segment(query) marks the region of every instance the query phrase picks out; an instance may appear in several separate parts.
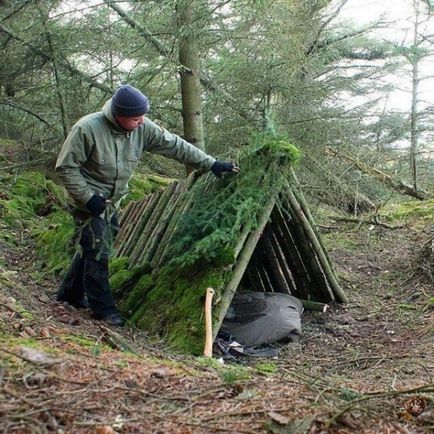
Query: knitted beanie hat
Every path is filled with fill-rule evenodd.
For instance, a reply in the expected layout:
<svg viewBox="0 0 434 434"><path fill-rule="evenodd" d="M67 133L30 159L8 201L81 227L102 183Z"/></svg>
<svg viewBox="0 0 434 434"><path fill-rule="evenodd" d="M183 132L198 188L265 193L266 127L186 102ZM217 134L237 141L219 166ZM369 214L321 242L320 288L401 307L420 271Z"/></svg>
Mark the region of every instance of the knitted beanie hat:
<svg viewBox="0 0 434 434"><path fill-rule="evenodd" d="M111 107L112 113L115 115L127 117L134 117L143 115L149 112L150 106L148 98L137 89L130 85L122 85L117 89L112 98Z"/></svg>

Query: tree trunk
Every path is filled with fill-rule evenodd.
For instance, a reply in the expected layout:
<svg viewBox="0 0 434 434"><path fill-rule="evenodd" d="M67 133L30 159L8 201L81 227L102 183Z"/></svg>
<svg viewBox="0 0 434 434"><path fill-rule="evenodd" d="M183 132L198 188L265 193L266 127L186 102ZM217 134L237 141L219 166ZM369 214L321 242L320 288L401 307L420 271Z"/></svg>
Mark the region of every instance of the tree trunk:
<svg viewBox="0 0 434 434"><path fill-rule="evenodd" d="M58 66L57 57L58 57L53 44L51 34L49 29L47 25L48 15L42 9L41 5L38 5L39 12L42 20L43 24L44 31L48 46L53 67L53 73L55 81L56 87L56 91L58 98L59 110L61 115L61 119L63 138L65 140L68 134L69 130L69 122L68 124L66 105L65 99L61 85L60 74Z"/></svg>
<svg viewBox="0 0 434 434"><path fill-rule="evenodd" d="M184 134L185 139L199 148L203 150L205 149L202 115L200 72L198 49L198 31L197 20L194 20L194 14L198 12L196 7L196 0L178 0L176 5L178 33L179 37L179 60L181 65L186 66L180 68L183 122Z"/></svg>
<svg viewBox="0 0 434 434"><path fill-rule="evenodd" d="M419 74L419 59L417 53L410 58L412 73L412 98L410 118L410 168L412 180L412 185L414 190L418 191L418 184L417 180L418 176L417 159L419 136L418 127L418 108L417 110L418 100ZM416 10L415 21L413 24L413 47L418 47L419 13L418 4L415 3L414 6Z"/></svg>
<svg viewBox="0 0 434 434"><path fill-rule="evenodd" d="M117 5L114 0L104 0L104 2L121 16L124 21L132 28L136 30L146 41L154 47L159 54L169 60L169 62L174 62L171 58L171 50L167 47L145 27L139 24L129 16L127 12ZM256 121L255 117L247 110L241 108L238 101L230 94L223 89L218 87L211 79L205 71L202 71L197 73L200 82L205 89L211 92L216 92L226 100L233 110L236 110L239 115L250 122L255 123ZM193 73L186 65L181 63L177 67L188 72Z"/></svg>

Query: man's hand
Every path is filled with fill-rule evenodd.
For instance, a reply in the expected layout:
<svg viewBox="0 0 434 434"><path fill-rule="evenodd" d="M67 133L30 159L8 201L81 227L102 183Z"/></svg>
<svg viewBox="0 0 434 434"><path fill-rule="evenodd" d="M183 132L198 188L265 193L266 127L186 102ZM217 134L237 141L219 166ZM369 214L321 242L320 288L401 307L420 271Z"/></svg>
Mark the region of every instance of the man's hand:
<svg viewBox="0 0 434 434"><path fill-rule="evenodd" d="M96 217L100 216L105 210L106 208L107 201L105 197L98 195L93 195L89 201L85 205L92 215Z"/></svg>
<svg viewBox="0 0 434 434"><path fill-rule="evenodd" d="M212 164L211 170L216 177L221 178L224 172L232 172L237 173L240 171L239 167L232 163L224 162L218 160L217 159L213 165Z"/></svg>

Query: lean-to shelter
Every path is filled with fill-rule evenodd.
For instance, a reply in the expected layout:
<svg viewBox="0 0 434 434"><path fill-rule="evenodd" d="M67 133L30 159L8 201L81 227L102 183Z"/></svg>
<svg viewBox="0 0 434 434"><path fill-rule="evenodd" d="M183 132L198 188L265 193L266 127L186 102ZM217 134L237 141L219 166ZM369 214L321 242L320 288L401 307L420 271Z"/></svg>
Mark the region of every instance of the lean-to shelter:
<svg viewBox="0 0 434 434"><path fill-rule="evenodd" d="M211 174L192 174L185 180L175 182L163 190L149 195L140 201L129 203L121 217L121 229L115 246L116 252L111 271L111 283L123 314L139 327L154 332L160 332L174 347L199 354L203 348L204 337L203 312L206 289L211 286L216 292L213 305L213 337L215 337L235 293L244 289L288 293L306 301L333 302L346 302L346 297L338 283L330 261L292 168L299 158L299 149L279 138L262 137L242 151L239 158L241 172L218 179Z"/></svg>

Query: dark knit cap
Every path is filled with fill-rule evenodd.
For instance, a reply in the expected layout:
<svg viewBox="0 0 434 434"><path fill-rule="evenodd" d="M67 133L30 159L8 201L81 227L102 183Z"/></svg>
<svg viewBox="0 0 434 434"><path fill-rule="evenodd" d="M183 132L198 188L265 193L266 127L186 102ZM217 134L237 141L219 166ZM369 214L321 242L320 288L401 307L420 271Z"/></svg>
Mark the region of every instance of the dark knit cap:
<svg viewBox="0 0 434 434"><path fill-rule="evenodd" d="M117 89L112 98L111 107L112 113L115 115L127 117L134 117L143 115L149 112L150 106L148 98L137 89L130 85L122 85Z"/></svg>

